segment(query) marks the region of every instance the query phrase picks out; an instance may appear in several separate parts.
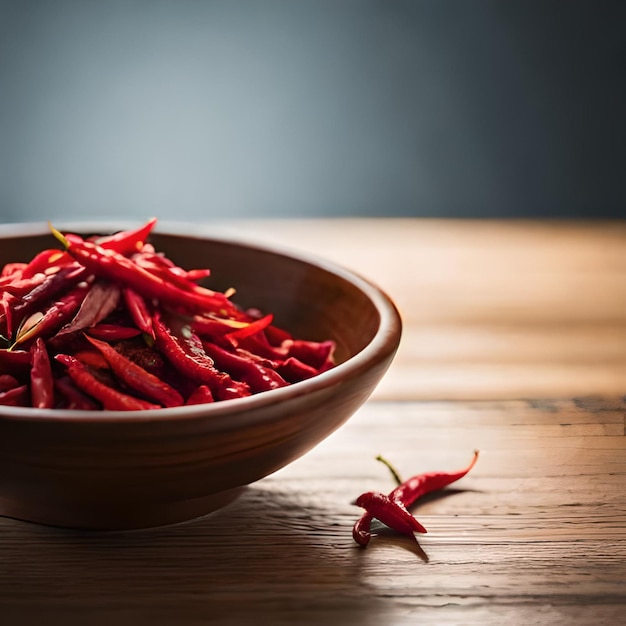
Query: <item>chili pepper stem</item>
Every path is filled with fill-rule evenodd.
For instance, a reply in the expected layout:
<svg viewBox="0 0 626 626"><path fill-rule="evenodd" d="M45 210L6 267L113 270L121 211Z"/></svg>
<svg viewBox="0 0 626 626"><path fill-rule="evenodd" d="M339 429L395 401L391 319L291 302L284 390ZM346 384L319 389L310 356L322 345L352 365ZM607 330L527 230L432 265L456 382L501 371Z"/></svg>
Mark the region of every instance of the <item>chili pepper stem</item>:
<svg viewBox="0 0 626 626"><path fill-rule="evenodd" d="M384 464L388 468L392 475L397 485L400 485L403 481L399 474L393 465L389 461L379 454L374 458L378 461Z"/></svg>
<svg viewBox="0 0 626 626"><path fill-rule="evenodd" d="M70 244L68 239L49 222L48 223L49 229L54 237L62 244L65 249L68 249Z"/></svg>

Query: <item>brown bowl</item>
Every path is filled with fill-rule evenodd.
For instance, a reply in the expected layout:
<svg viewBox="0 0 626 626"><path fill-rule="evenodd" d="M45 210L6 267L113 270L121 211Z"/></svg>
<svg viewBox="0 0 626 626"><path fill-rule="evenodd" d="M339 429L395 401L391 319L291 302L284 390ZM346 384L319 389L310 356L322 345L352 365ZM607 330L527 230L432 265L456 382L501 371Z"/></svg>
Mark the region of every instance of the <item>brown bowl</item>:
<svg viewBox="0 0 626 626"><path fill-rule="evenodd" d="M203 405L130 412L100 411L68 411L0 406L0 515L57 526L92 529L129 529L157 526L192 519L222 507L238 496L243 487L270 474L298 458L342 425L367 399L387 369L397 349L401 334L401 320L390 298L374 285L350 272L314 258L240 241L232 237L215 237L190 234L193 228L155 229L151 241L182 267L211 267L213 288L237 287L236 303L274 312L276 324L289 330L296 336L313 340L332 339L337 343L337 367L306 381L244 398ZM0 226L0 263L30 260L39 250L56 245L44 224ZM61 229L84 233L104 233L113 229L97 224L60 224Z"/></svg>

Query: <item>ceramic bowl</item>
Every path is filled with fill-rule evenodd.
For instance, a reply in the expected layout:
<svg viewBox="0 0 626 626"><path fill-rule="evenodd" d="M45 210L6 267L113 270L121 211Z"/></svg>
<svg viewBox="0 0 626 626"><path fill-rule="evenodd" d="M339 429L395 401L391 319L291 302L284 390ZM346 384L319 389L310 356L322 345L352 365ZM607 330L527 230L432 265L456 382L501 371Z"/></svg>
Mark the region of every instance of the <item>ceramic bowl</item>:
<svg viewBox="0 0 626 626"><path fill-rule="evenodd" d="M175 523L201 516L229 504L244 487L295 461L343 424L368 398L392 361L401 337L401 320L391 299L367 280L322 260L225 236L192 235L193 230L156 228L150 240L182 267L211 267L211 287L223 290L233 285L237 290L235 302L274 313L275 323L302 338L335 340L337 367L306 381L248 397L202 405L133 412L44 410L31 408L0 407L0 515L56 526L101 530L137 529ZM45 224L0 226L0 263L29 260L42 248L56 246ZM96 224L66 224L59 227L85 234L111 232Z"/></svg>

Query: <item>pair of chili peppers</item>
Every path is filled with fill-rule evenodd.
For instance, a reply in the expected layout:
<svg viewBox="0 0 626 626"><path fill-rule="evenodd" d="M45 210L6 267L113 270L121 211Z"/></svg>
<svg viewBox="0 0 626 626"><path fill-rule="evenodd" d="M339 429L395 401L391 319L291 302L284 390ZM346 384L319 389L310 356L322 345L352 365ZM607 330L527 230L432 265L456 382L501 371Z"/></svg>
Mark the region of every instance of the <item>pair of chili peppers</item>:
<svg viewBox="0 0 626 626"><path fill-rule="evenodd" d="M272 315L253 310L243 310L229 299L234 291L216 292L197 283L211 275L209 269L183 269L154 248L147 240L157 220L151 220L139 228L109 235L84 238L73 233L63 234L51 227L53 234L63 244L64 250L47 249L37 254L29 263L7 263L0 271L0 341L6 346L0 349L0 404L44 408L139 410L229 400L277 388L308 378L334 366L333 355L334 343L302 340L275 326Z"/></svg>
<svg viewBox="0 0 626 626"><path fill-rule="evenodd" d="M455 482L466 475L474 466L478 458L479 451L475 451L472 461L466 468L453 472L433 472L418 474L406 480L402 481L393 467L383 457L376 457L388 466L398 484L389 494L385 494L377 492L367 492L362 494L355 500L355 504L366 510L354 525L352 533L354 539L359 545L364 546L368 544L371 537L370 527L373 519L377 519L390 528L415 539L414 533L426 533L424 526L409 512L408 508L425 495L439 490Z"/></svg>

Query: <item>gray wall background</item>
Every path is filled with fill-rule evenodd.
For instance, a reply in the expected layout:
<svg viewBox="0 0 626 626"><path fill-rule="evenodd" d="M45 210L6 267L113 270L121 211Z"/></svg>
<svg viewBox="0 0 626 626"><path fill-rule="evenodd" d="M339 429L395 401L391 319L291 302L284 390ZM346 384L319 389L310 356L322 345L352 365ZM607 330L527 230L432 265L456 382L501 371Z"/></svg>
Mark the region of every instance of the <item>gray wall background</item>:
<svg viewBox="0 0 626 626"><path fill-rule="evenodd" d="M6 222L86 217L163 218L188 221L240 217L351 215L618 217L626 215L625 138L626 3L617 1L447 0L0 0L0 220Z"/></svg>

